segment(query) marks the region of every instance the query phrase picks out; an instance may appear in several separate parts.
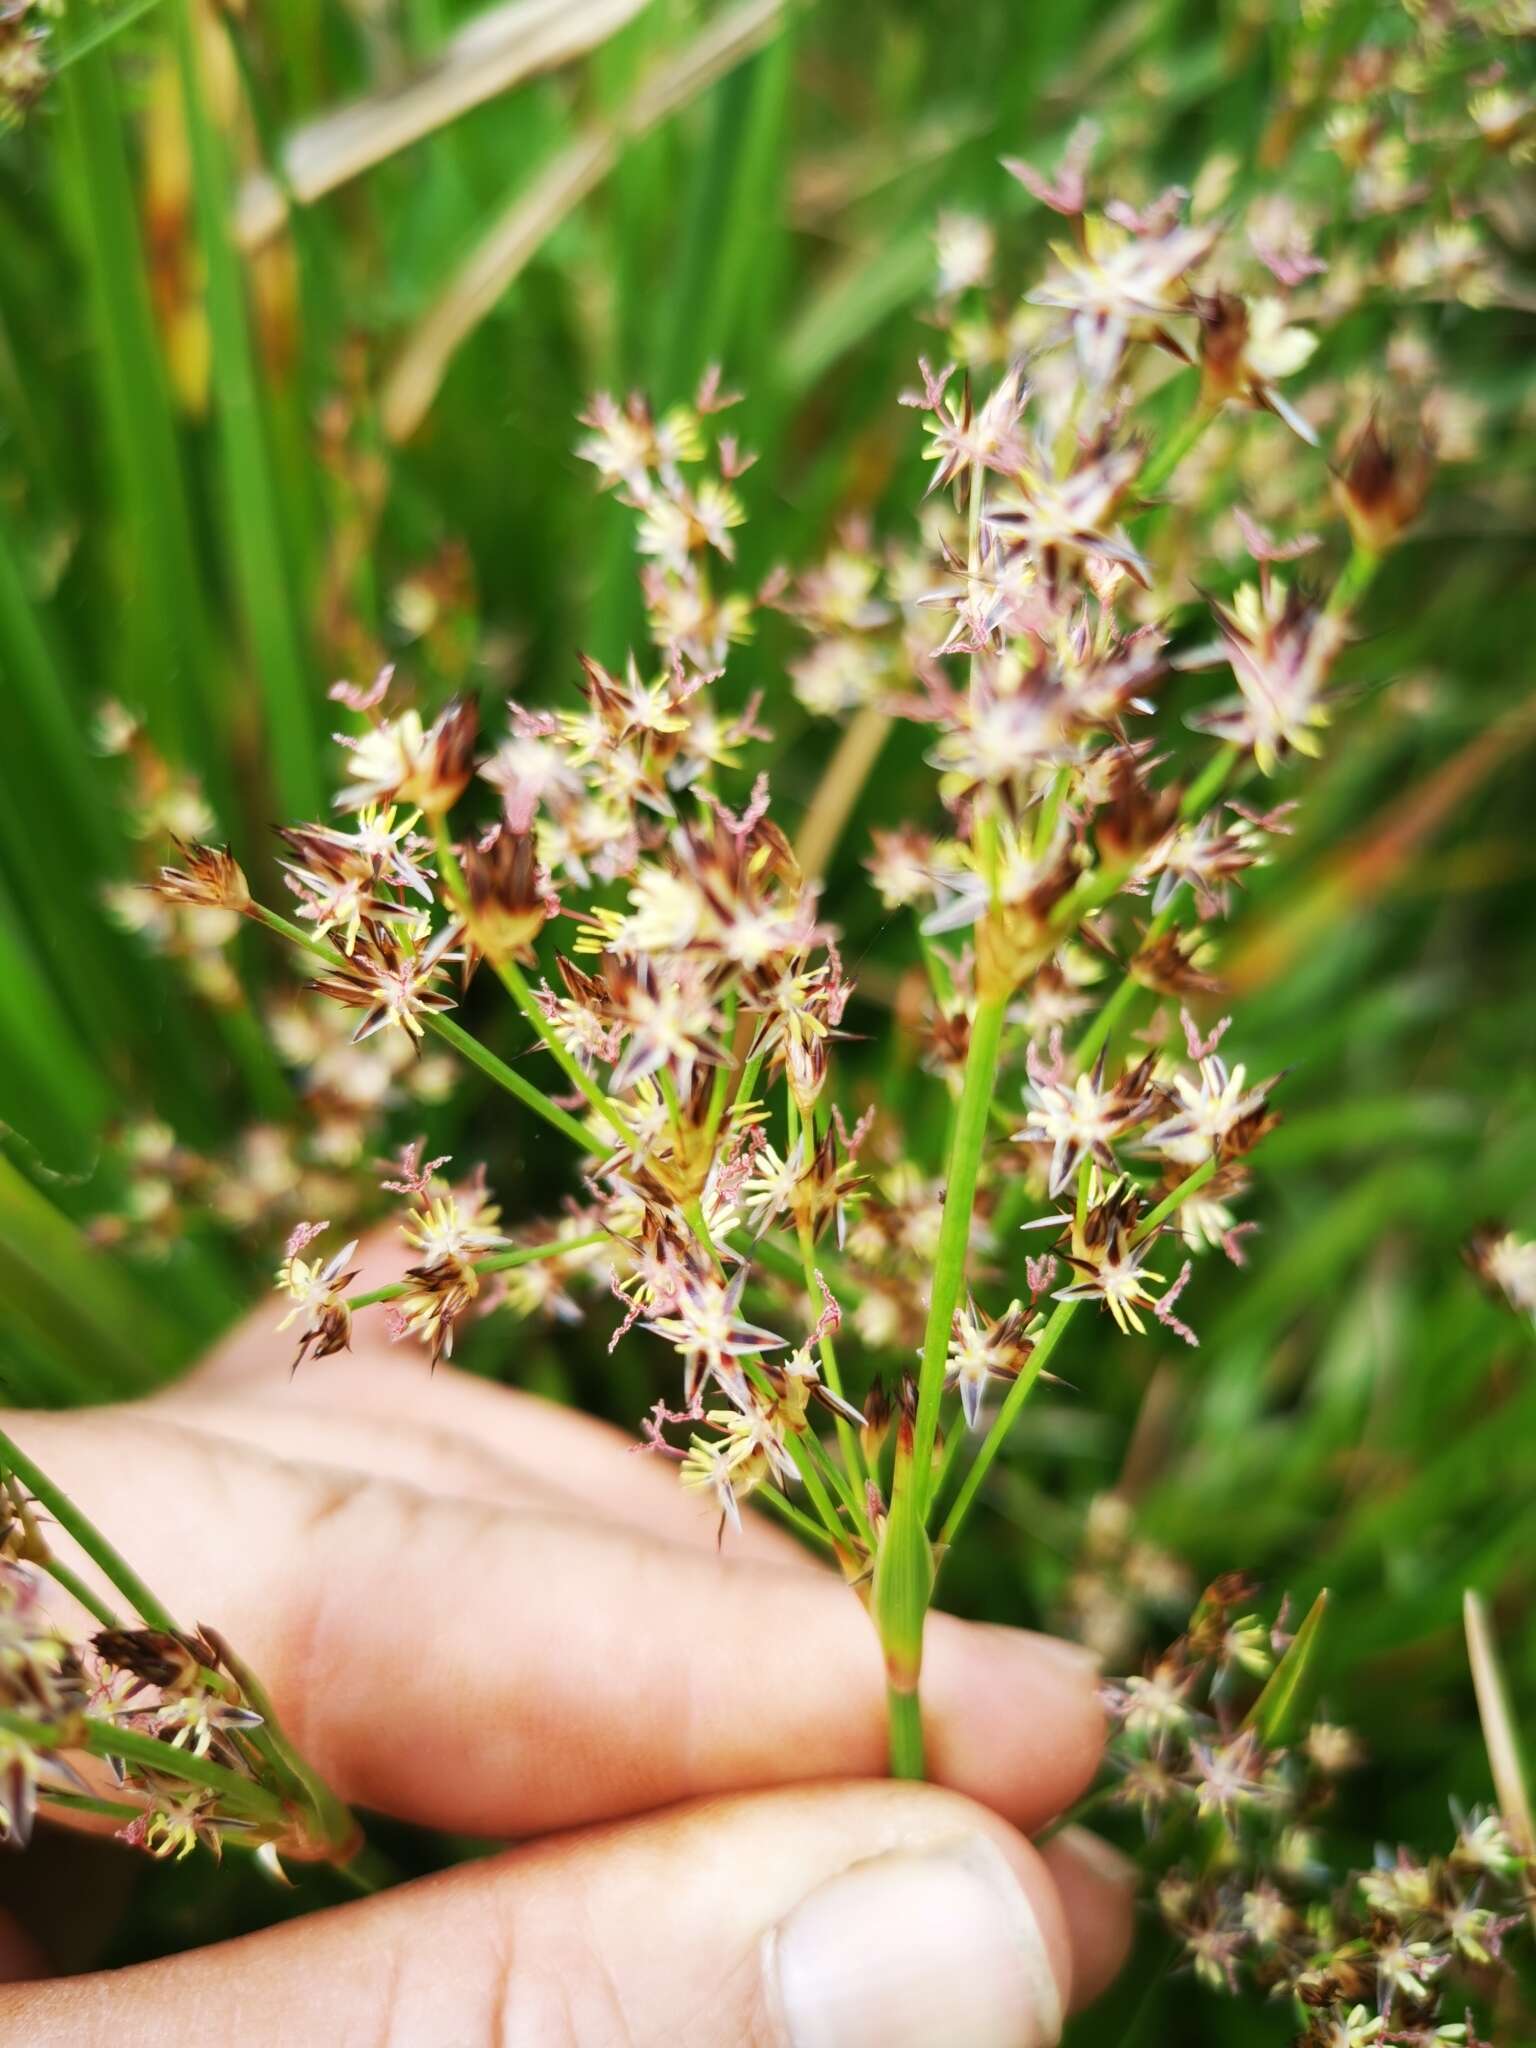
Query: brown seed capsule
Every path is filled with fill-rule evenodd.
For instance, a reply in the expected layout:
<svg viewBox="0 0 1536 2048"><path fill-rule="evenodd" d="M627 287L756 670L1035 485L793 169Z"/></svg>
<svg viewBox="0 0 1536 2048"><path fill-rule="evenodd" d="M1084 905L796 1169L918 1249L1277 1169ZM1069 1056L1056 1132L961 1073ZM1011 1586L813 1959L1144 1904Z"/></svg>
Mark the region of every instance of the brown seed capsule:
<svg viewBox="0 0 1536 2048"><path fill-rule="evenodd" d="M878 1374L872 1382L865 1399L863 1412L864 1418L860 1434L863 1453L867 1463L873 1468L880 1455L892 1420L892 1405L883 1380Z"/></svg>
<svg viewBox="0 0 1536 2048"><path fill-rule="evenodd" d="M217 1668L219 1660L214 1648L199 1636L151 1628L127 1629L101 1629L91 1640L104 1663L133 1675L143 1685L153 1686L164 1692L185 1693L201 1687L203 1671Z"/></svg>
<svg viewBox="0 0 1536 2048"><path fill-rule="evenodd" d="M533 944L551 912L552 897L531 832L517 832L504 824L464 849L462 863L468 898L466 929L473 951L497 964L509 960L530 963Z"/></svg>
<svg viewBox="0 0 1536 2048"><path fill-rule="evenodd" d="M1335 494L1348 521L1357 546L1377 554L1389 548L1417 518L1427 495L1433 468L1432 450L1424 438L1393 440L1384 435L1373 416L1353 442L1334 481Z"/></svg>
<svg viewBox="0 0 1536 2048"><path fill-rule="evenodd" d="M178 840L173 841L184 865L163 865L151 887L165 899L202 908L215 908L244 913L250 907L251 897L246 877L227 849Z"/></svg>
<svg viewBox="0 0 1536 2048"><path fill-rule="evenodd" d="M1249 323L1245 302L1235 294L1218 292L1209 297L1198 297L1195 303L1200 322L1201 395L1203 404L1213 407L1240 395L1243 388L1244 354L1248 339Z"/></svg>

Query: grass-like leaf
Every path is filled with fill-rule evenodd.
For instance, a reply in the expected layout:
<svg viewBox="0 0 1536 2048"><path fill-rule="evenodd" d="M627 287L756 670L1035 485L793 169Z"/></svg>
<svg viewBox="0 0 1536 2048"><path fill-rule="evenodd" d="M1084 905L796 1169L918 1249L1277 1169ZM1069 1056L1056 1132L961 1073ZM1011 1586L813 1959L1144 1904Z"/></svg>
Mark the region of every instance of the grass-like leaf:
<svg viewBox="0 0 1536 2048"><path fill-rule="evenodd" d="M1316 1660L1330 1593L1325 1589L1318 1594L1301 1625L1245 1718L1245 1725L1255 1729L1267 1745L1281 1746L1293 1739L1309 1706L1316 1683Z"/></svg>

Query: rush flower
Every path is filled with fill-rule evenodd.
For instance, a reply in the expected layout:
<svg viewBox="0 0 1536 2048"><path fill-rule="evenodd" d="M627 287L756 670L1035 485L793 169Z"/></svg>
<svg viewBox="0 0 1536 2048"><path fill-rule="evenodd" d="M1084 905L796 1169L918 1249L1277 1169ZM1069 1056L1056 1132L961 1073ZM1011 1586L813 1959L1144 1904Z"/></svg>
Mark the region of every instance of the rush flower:
<svg viewBox="0 0 1536 2048"><path fill-rule="evenodd" d="M1054 1293L1053 1299L1066 1301L1097 1300L1108 1309L1122 1333L1146 1333L1140 1310L1155 1307L1156 1298L1147 1283L1164 1279L1145 1265L1155 1243L1150 1235L1137 1240L1135 1228L1137 1206L1133 1192L1122 1182L1088 1212L1081 1249L1063 1249L1062 1255L1083 1277Z"/></svg>
<svg viewBox="0 0 1536 2048"><path fill-rule="evenodd" d="M1234 293L1220 292L1194 300L1201 327L1200 346L1203 403L1213 408L1232 400L1275 413L1306 443L1316 446L1317 432L1277 389L1279 381L1295 374L1309 361L1318 343L1315 334L1290 324L1284 302L1271 295L1256 300L1251 306Z"/></svg>
<svg viewBox="0 0 1536 2048"><path fill-rule="evenodd" d="M1145 1120L1157 1099L1151 1084L1152 1055L1121 1074L1113 1085L1105 1087L1102 1057L1091 1074L1080 1074L1072 1081L1045 1067L1031 1049L1031 1077L1024 1092L1028 1112L1024 1127L1015 1136L1014 1142L1048 1144L1052 1147L1048 1184L1049 1194L1059 1196L1074 1180L1083 1161L1092 1159L1109 1174L1117 1170L1112 1145Z"/></svg>
<svg viewBox="0 0 1536 2048"><path fill-rule="evenodd" d="M451 1357L457 1325L474 1304L481 1291L481 1280L471 1264L453 1256L408 1268L401 1294L388 1305L386 1323L393 1341L415 1340L426 1346L433 1369L445 1357Z"/></svg>
<svg viewBox="0 0 1536 2048"><path fill-rule="evenodd" d="M429 728L414 708L375 724L361 737L337 736L349 755L350 782L337 794L337 807L346 810L360 810L369 804L402 801L433 817L448 810L464 792L472 772L477 720L474 704L466 700L452 700Z"/></svg>
<svg viewBox="0 0 1536 2048"><path fill-rule="evenodd" d="M1359 544L1378 554L1394 544L1417 518L1428 492L1433 466L1432 453L1422 436L1390 440L1373 415L1351 444L1335 480L1335 492Z"/></svg>
<svg viewBox="0 0 1536 2048"><path fill-rule="evenodd" d="M251 897L246 877L227 849L176 839L175 844L182 864L161 866L153 887L166 901L195 907L243 913L250 907Z"/></svg>
<svg viewBox="0 0 1536 2048"><path fill-rule="evenodd" d="M1235 1156L1247 1148L1243 1134L1263 1121L1272 1078L1249 1089L1243 1064L1230 1069L1217 1054L1200 1061L1197 1080L1179 1072L1172 1075L1172 1086L1181 1106L1144 1132L1143 1147L1183 1166L1196 1167L1214 1154Z"/></svg>
<svg viewBox="0 0 1536 2048"><path fill-rule="evenodd" d="M739 1309L748 1272L743 1267L728 1284L709 1273L688 1274L666 1313L646 1318L645 1327L674 1346L683 1358L685 1404L692 1405L706 1382L712 1381L744 1410L750 1406L751 1396L742 1361L764 1351L785 1348L786 1339L746 1321Z"/></svg>
<svg viewBox="0 0 1536 2048"><path fill-rule="evenodd" d="M364 923L351 956L307 985L315 992L364 1013L352 1037L359 1043L387 1026L396 1026L418 1041L424 1033L423 1017L452 1009L456 1004L435 984L448 965L460 962L464 955L455 949L463 928L453 920L419 946L410 931L397 924Z"/></svg>
<svg viewBox="0 0 1536 2048"><path fill-rule="evenodd" d="M1068 311L1082 373L1092 388L1102 388L1116 374L1129 341L1149 335L1160 321L1192 310L1187 278L1213 249L1219 230L1211 223L1198 226L1156 221L1140 232L1097 217L1087 217L1080 247L1064 242L1051 244L1058 268L1028 296L1033 303Z"/></svg>
<svg viewBox="0 0 1536 2048"><path fill-rule="evenodd" d="M297 1225L289 1239L275 1279L279 1290L295 1304L277 1326L280 1331L300 1323L294 1369L308 1356L325 1357L350 1347L351 1315L345 1293L359 1270L348 1264L357 1250L357 1240L350 1241L328 1260L308 1259L302 1255L310 1244L329 1227L327 1223Z"/></svg>
<svg viewBox="0 0 1536 2048"><path fill-rule="evenodd" d="M766 1409L754 1401L747 1409L709 1410L703 1420L720 1434L714 1439L694 1435L682 1463L680 1477L686 1490L709 1493L720 1508L722 1522L741 1532L740 1502L770 1478L786 1482L794 1477L796 1468L784 1444L782 1424Z"/></svg>
<svg viewBox="0 0 1536 2048"><path fill-rule="evenodd" d="M1536 1327L1536 1240L1524 1240L1511 1231L1492 1224L1483 1226L1471 1237L1463 1253L1469 1266L1493 1296L1521 1315L1528 1315Z"/></svg>
<svg viewBox="0 0 1536 2048"><path fill-rule="evenodd" d="M489 958L493 964L510 960L529 966L535 959L533 943L549 918L558 912L559 901L539 860L533 833L516 831L504 822L462 849L462 867L468 898L465 916L466 937L474 955Z"/></svg>
<svg viewBox="0 0 1536 2048"><path fill-rule="evenodd" d="M1200 729L1251 750L1262 773L1273 775L1286 752L1320 753L1319 731L1329 723L1332 708L1324 692L1329 673L1345 642L1340 622L1279 579L1265 578L1260 586L1242 585L1230 609L1211 602L1222 638L1219 649L1204 658L1184 657L1179 666L1196 667L1224 658L1230 664L1240 692L1238 700L1197 715L1192 722Z"/></svg>
<svg viewBox="0 0 1536 2048"><path fill-rule="evenodd" d="M1028 1362L1043 1321L1015 1299L999 1317L990 1317L970 1299L954 1316L946 1364L946 1384L958 1389L967 1426L974 1431L980 1424L982 1399L988 1379L1012 1381Z"/></svg>

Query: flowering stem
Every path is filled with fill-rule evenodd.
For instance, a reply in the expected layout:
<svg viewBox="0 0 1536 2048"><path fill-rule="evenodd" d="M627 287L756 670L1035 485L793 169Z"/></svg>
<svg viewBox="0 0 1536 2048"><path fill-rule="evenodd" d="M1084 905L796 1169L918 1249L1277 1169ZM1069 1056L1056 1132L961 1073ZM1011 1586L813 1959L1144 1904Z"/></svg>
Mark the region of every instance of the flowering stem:
<svg viewBox="0 0 1536 2048"><path fill-rule="evenodd" d="M40 1802L66 1810L122 1821L131 1821L138 1818L144 1810L140 1804L98 1798L61 1789L46 1788L39 1786L37 1795Z"/></svg>
<svg viewBox="0 0 1536 2048"><path fill-rule="evenodd" d="M590 1155L602 1151L594 1137L573 1117L498 1058L449 1017L429 1012L423 1019L426 1027L501 1086ZM333 966L344 964L340 955L264 905L252 901L246 914L297 947Z"/></svg>
<svg viewBox="0 0 1536 2048"><path fill-rule="evenodd" d="M631 1134L606 1095L580 1065L550 1025L520 968L509 958L491 960L495 974L568 1079L623 1141L631 1142ZM461 916L468 915L468 894L461 866L454 850L446 815L440 812L433 819L434 841L440 873L447 884L450 898Z"/></svg>
<svg viewBox="0 0 1536 2048"><path fill-rule="evenodd" d="M898 1438L890 1511L876 1556L872 1589L872 1610L886 1662L889 1760L892 1777L922 1778L925 1764L919 1687L927 1610L932 1598L935 1571L934 1555L927 1536L919 1490L920 1483L910 1448Z"/></svg>
<svg viewBox="0 0 1536 2048"><path fill-rule="evenodd" d="M921 1777L923 1766L921 1715L917 1694L925 1619L933 1588L933 1556L926 1532L927 1507L933 1486L933 1455L953 1319L964 1280L975 1193L997 1069L1007 1001L1006 990L981 997L973 1020L963 1086L950 1141L941 1225L929 1302L910 1452L898 1447L890 1511L877 1555L874 1614L887 1662L890 1762L893 1776Z"/></svg>
<svg viewBox="0 0 1536 2048"><path fill-rule="evenodd" d="M1140 985L1133 973L1127 973L1105 1002L1075 1049L1075 1057L1080 1070L1090 1071L1114 1030L1135 998ZM1169 904L1148 928L1147 939L1155 941L1171 926L1173 906Z"/></svg>
<svg viewBox="0 0 1536 2048"><path fill-rule="evenodd" d="M354 1854L333 1865L338 1874L349 1882L361 1895L370 1896L388 1888L400 1881L401 1872L374 1844L364 1841Z"/></svg>
<svg viewBox="0 0 1536 2048"><path fill-rule="evenodd" d="M902 1691L890 1686L887 1695L888 1730L890 1775L895 1779L921 1780L925 1773L925 1762L920 1695L915 1691Z"/></svg>
<svg viewBox="0 0 1536 2048"><path fill-rule="evenodd" d="M995 1458L1039 1376L1062 1339L1080 1302L1059 1302L1019 1376L1014 1380L941 1528L938 1544L941 1551L954 1541ZM1188 1198L1209 1182L1220 1164L1214 1155L1191 1172L1144 1218L1132 1239L1132 1245L1145 1241Z"/></svg>
<svg viewBox="0 0 1536 2048"><path fill-rule="evenodd" d="M786 1081L786 1110L790 1156L802 1141L807 1175L814 1171L815 1131L809 1115L805 1118L802 1129L797 1102ZM839 1414L835 1416L835 1427L849 1485L856 1492L864 1482L864 1468L856 1437L848 1420ZM797 1237L809 1312L815 1316L818 1293L814 1243L809 1222L802 1217L797 1223ZM823 1335L817 1343L828 1387L837 1397L843 1397L843 1385L835 1350L829 1335ZM857 1518L868 1534L867 1522L860 1502Z"/></svg>
<svg viewBox="0 0 1536 2048"><path fill-rule="evenodd" d="M803 1536L824 1548L833 1548L834 1540L825 1528L795 1506L776 1486L767 1485L758 1489L752 1498L770 1508Z"/></svg>
<svg viewBox="0 0 1536 2048"><path fill-rule="evenodd" d="M17 1479L99 1568L147 1626L180 1635L176 1619L116 1549L75 1504L7 1435L0 1431L0 1468ZM283 1736L270 1703L253 1675L225 1649L231 1679L209 1671L208 1681L229 1691L236 1684L264 1719L247 1737L252 1747L287 1780L310 1809L323 1839L335 1846L357 1839L357 1821ZM117 1618L70 1569L49 1558L44 1569L106 1626L117 1626ZM134 1743L148 1745L147 1749L100 1747L106 1737L93 1734L86 1746L95 1754L115 1754L133 1760L154 1762L165 1771L168 1746L134 1734ZM222 1773L215 1779L186 1768L181 1774L204 1783L246 1786L248 1782L210 1763L207 1769ZM250 1787L279 1811L286 1811L273 1793ZM134 1731L110 1730L126 1737ZM185 1763L185 1752L174 1752Z"/></svg>
<svg viewBox="0 0 1536 2048"><path fill-rule="evenodd" d="M631 1129L609 1098L563 1044L539 1005L521 969L510 959L495 964L497 975L565 1075L609 1126L626 1143L639 1147Z"/></svg>
<svg viewBox="0 0 1536 2048"><path fill-rule="evenodd" d="M1213 1153L1211 1157L1190 1172L1142 1221L1131 1238L1132 1247L1143 1242L1191 1195L1203 1188L1215 1174L1220 1164L1219 1158Z"/></svg>
<svg viewBox="0 0 1536 2048"><path fill-rule="evenodd" d="M846 1534L837 1510L821 1479L814 1462L795 1430L785 1430L784 1440L807 1492L821 1517L830 1539L838 1545L846 1542ZM771 1402L775 1397L773 1386L761 1366L748 1360L744 1368L754 1385Z"/></svg>
<svg viewBox="0 0 1536 2048"><path fill-rule="evenodd" d="M952 1544L975 1499L991 1465L1041 1373L1063 1337L1079 1304L1075 1302L1062 1302L1057 1305L1021 1371L1014 1380L965 1477L955 1501L943 1523L937 1543L941 1551Z"/></svg>
<svg viewBox="0 0 1536 2048"><path fill-rule="evenodd" d="M580 1122L516 1072L449 1017L433 1014L424 1019L428 1028L501 1087L519 1100L590 1155L602 1150Z"/></svg>
<svg viewBox="0 0 1536 2048"><path fill-rule="evenodd" d="M311 1767L282 1731L272 1700L256 1673L223 1640L215 1638L225 1665L250 1707L261 1716L261 1722L247 1737L254 1749L287 1785L299 1805L305 1809L316 1841L328 1851L330 1860L341 1865L356 1857L363 1846L362 1831L350 1808L333 1791L321 1775Z"/></svg>
<svg viewBox="0 0 1536 2048"><path fill-rule="evenodd" d="M1353 544L1350 554L1325 606L1325 615L1331 618L1341 617L1353 609L1368 588L1380 565L1381 555L1357 542Z"/></svg>
<svg viewBox="0 0 1536 2048"><path fill-rule="evenodd" d="M913 1458L919 1492L926 1492L934 1447L953 1319L963 1283L977 1181L994 1086L1008 996L1000 993L983 997L976 1005L962 1090L955 1120L945 1180L944 1202L920 1367L918 1406L914 1425Z"/></svg>
<svg viewBox="0 0 1536 2048"><path fill-rule="evenodd" d="M1187 822L1198 819L1224 788L1240 756L1240 748L1229 743L1218 749L1208 762L1205 768L1185 792L1180 804L1180 818Z"/></svg>
<svg viewBox="0 0 1536 2048"><path fill-rule="evenodd" d="M1128 973L1107 999L1075 1050L1079 1067L1090 1068L1135 998L1139 985L1134 973ZM1220 748L1183 796L1179 815L1187 821L1201 815L1224 787L1240 757L1240 749L1229 745ZM1175 924L1182 887L1148 925L1143 945L1156 942Z"/></svg>
<svg viewBox="0 0 1536 2048"><path fill-rule="evenodd" d="M716 1141L728 1102L733 1068L729 1062L724 1062L716 1068L712 1081L704 1135L705 1146L709 1156L713 1157ZM738 1009L738 992L733 988L727 994L724 1006L725 1023L722 1036L725 1044L730 1047L735 1037Z"/></svg>
<svg viewBox="0 0 1536 2048"><path fill-rule="evenodd" d="M1143 498L1156 495L1171 478L1181 462L1196 445L1216 416L1220 408L1202 399L1198 400L1185 419L1150 459L1137 481L1137 493Z"/></svg>
<svg viewBox="0 0 1536 2048"><path fill-rule="evenodd" d="M864 1468L857 1438L849 1421L839 1413L835 1418L835 1427L849 1480L856 1487L864 1483ZM800 1223L798 1234L805 1283L811 1314L815 1315L818 1290L813 1241L808 1223ZM828 1388L839 1397L843 1397L843 1384L834 1346L830 1335L823 1335L819 1340L818 1347Z"/></svg>
<svg viewBox="0 0 1536 2048"><path fill-rule="evenodd" d="M230 1805L270 1824L287 1822L288 1814L283 1802L265 1787L189 1750L175 1747L140 1731L88 1717L58 1725L9 1711L0 1710L0 1728L40 1749L80 1750L101 1758L115 1758L165 1776L174 1776L218 1792Z"/></svg>
<svg viewBox="0 0 1536 2048"><path fill-rule="evenodd" d="M121 1627L121 1619L110 1605L98 1595L70 1568L62 1563L49 1551L40 1562L43 1570L67 1593L105 1628L114 1629Z"/></svg>
<svg viewBox="0 0 1536 2048"><path fill-rule="evenodd" d="M19 1480L30 1494L76 1542L147 1625L171 1632L178 1631L174 1618L121 1554L70 1499L4 1432L0 1432L0 1469ZM103 1618L92 1598L85 1603L98 1618Z"/></svg>
<svg viewBox="0 0 1536 2048"><path fill-rule="evenodd" d="M864 1503L860 1497L857 1483L842 1469L813 1429L807 1427L803 1433L803 1440L818 1470L823 1471L835 1494L842 1504L857 1532L867 1542L873 1542L873 1537Z"/></svg>
<svg viewBox="0 0 1536 2048"><path fill-rule="evenodd" d="M1054 835L1063 802L1070 786L1073 771L1070 764L1059 768L1046 795L1041 804L1033 840L1033 851L1036 858L1041 858L1049 846Z"/></svg>
<svg viewBox="0 0 1536 2048"><path fill-rule="evenodd" d="M471 1270L481 1276L515 1269L539 1261L565 1255L609 1241L609 1233L601 1230L491 1255L472 1263ZM389 1285L349 1298L346 1303L348 1309L354 1311L399 1298L411 1290L404 1282Z"/></svg>

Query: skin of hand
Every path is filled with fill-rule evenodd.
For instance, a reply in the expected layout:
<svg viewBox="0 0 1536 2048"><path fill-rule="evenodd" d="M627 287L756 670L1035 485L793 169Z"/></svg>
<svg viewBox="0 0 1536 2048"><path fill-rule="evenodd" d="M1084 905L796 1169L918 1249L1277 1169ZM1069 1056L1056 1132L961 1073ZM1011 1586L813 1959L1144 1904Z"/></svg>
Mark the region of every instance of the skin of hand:
<svg viewBox="0 0 1536 2048"><path fill-rule="evenodd" d="M12 1417L16 1439L100 1524L179 1616L215 1623L264 1678L288 1732L346 1800L411 1821L521 1843L500 1855L242 1939L132 1968L63 1980L31 1975L16 1931L1 1941L0 2042L50 2048L150 2048L175 2012L196 2014L226 2048L355 2044L424 2048L1049 2048L1070 2010L1104 1989L1130 1945L1130 1869L1096 1838L1066 1829L1039 1852L1025 1838L1090 1784L1103 1740L1093 1663L1076 1648L1025 1632L932 1616L922 1686L931 1784L884 1782L884 1679L873 1630L842 1582L759 1516L719 1551L713 1513L614 1428L391 1347L372 1316L359 1316L353 1351L290 1373L270 1308L252 1317L191 1378L147 1403L80 1414ZM402 1260L376 1245L358 1287L384 1285ZM61 1623L92 1625L51 1596Z"/></svg>

